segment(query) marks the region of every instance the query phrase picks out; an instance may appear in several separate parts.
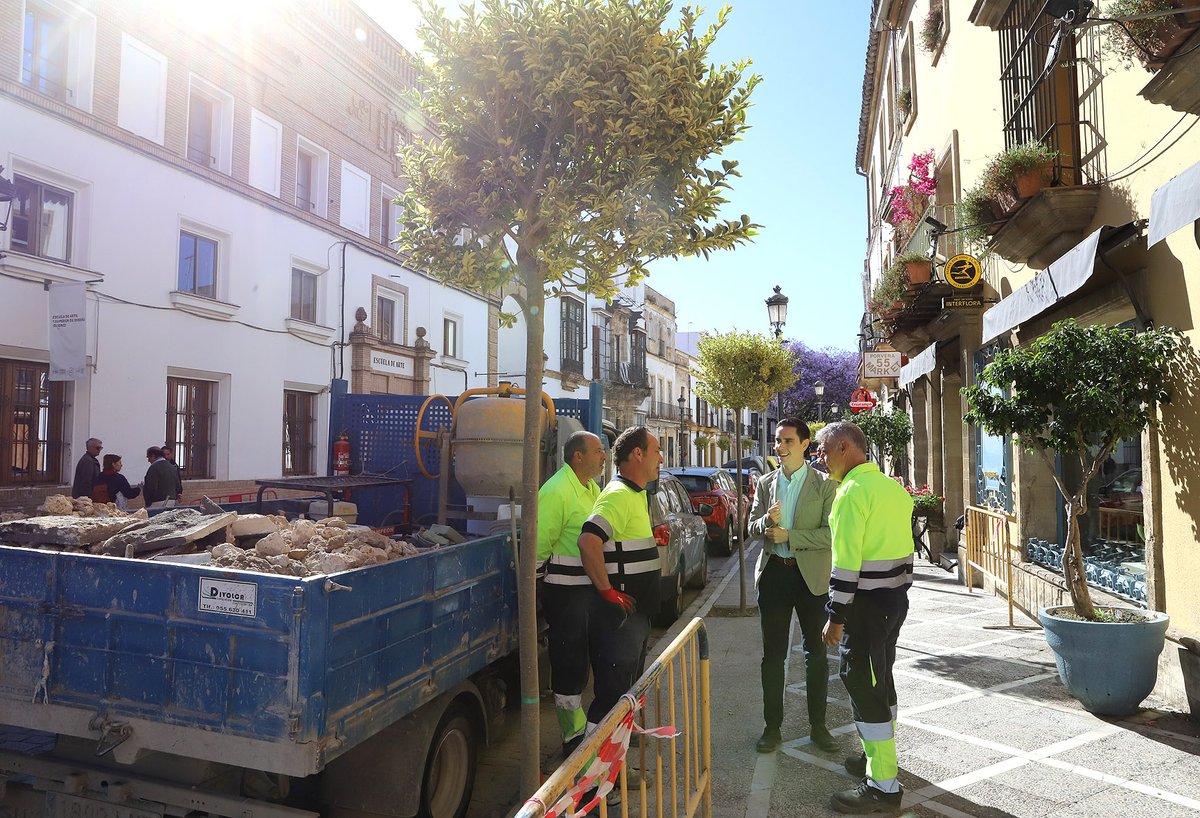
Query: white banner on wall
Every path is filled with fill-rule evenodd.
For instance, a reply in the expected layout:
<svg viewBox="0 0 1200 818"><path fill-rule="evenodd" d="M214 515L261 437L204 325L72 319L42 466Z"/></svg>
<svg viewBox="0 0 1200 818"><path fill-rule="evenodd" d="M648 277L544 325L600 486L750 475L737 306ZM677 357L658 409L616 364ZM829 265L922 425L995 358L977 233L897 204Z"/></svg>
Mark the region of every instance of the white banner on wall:
<svg viewBox="0 0 1200 818"><path fill-rule="evenodd" d="M49 381L66 381L82 379L86 374L86 285L81 283L56 283L49 286L49 334L48 347L50 360Z"/></svg>

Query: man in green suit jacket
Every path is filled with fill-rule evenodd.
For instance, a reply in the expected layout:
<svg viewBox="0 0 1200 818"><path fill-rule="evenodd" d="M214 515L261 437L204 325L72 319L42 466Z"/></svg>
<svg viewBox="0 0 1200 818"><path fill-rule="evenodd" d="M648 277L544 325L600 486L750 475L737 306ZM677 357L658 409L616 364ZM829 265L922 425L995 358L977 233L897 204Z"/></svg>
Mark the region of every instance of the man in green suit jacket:
<svg viewBox="0 0 1200 818"><path fill-rule="evenodd" d="M761 753L774 752L781 743L785 660L788 653L792 610L796 613L801 630L806 669L806 688L811 742L822 750L833 752L838 747L826 725L829 664L822 635L831 569L831 534L828 520L838 485L827 476L804 463L810 435L806 422L790 417L778 421L774 447L782 465L758 481L750 514L749 533L764 540L755 571L763 646L761 673L765 729L755 748Z"/></svg>

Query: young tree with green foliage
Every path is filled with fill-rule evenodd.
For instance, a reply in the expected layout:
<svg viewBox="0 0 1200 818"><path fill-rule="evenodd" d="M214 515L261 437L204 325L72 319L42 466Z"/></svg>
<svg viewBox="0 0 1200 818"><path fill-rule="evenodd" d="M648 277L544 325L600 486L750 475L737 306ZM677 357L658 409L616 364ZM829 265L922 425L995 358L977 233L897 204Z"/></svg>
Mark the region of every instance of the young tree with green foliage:
<svg viewBox="0 0 1200 818"><path fill-rule="evenodd" d="M1175 329L1157 328L1140 333L1124 327L1082 326L1070 319L1056 323L1048 332L1023 347L1000 351L981 373L977 383L962 390L969 407L964 420L995 436L1014 435L1014 442L1039 455L1048 468L1066 505L1068 529L1063 568L1075 611L1082 619L1097 619L1086 579L1080 539L1080 517L1087 512L1087 487L1119 440L1139 435L1154 418L1156 404L1169 399L1167 384L1170 369L1179 354L1182 338ZM1069 485L1058 472L1051 452L1078 459L1081 477L1077 485Z"/></svg>
<svg viewBox="0 0 1200 818"><path fill-rule="evenodd" d="M707 55L729 12L722 8L714 24L697 31L697 10L684 6L672 22L670 0L480 0L452 22L433 3L424 3L421 35L429 56L420 67L420 84L409 93L437 135L399 150L405 187L397 246L409 265L482 293L519 285L527 330L526 383L535 392L543 377L545 295L573 289L604 297L644 278L651 260L729 250L753 238L757 227L747 216L725 221L719 212L737 171L737 163L718 158L746 129L749 98L760 77L745 74L748 62L714 66ZM520 549L522 684L525 752L534 751L521 780L527 795L537 786L534 548ZM526 404L521 526L527 543L536 542L538 454L542 437L540 404L532 394Z"/></svg>
<svg viewBox="0 0 1200 818"><path fill-rule="evenodd" d="M744 409L763 412L772 396L790 386L794 377L795 353L769 336L735 331L722 334L702 333L698 345L698 357L696 394L713 405L731 409L735 415L735 451L742 451L741 414ZM742 492L738 492L737 505L740 593L740 609L746 610L745 535Z"/></svg>
<svg viewBox="0 0 1200 818"><path fill-rule="evenodd" d="M878 406L872 410L851 416L850 420L860 427L867 439L877 451L881 468L887 468L886 460L891 459L893 472L899 460L903 457L905 450L913 435L911 420L906 412Z"/></svg>

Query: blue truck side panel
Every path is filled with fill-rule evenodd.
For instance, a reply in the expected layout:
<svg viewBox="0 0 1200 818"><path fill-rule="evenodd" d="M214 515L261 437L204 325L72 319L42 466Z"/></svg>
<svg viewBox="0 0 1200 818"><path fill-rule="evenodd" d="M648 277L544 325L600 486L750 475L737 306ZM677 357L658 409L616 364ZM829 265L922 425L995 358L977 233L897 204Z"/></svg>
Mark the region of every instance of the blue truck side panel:
<svg viewBox="0 0 1200 818"><path fill-rule="evenodd" d="M327 577L293 578L184 565L0 547L0 698L26 703L32 714L42 702L76 707L113 718L132 717L273 742L315 743L322 764L516 649L516 596L513 547L504 536L495 536ZM245 583L255 591L253 616L202 610L200 591L203 579Z"/></svg>

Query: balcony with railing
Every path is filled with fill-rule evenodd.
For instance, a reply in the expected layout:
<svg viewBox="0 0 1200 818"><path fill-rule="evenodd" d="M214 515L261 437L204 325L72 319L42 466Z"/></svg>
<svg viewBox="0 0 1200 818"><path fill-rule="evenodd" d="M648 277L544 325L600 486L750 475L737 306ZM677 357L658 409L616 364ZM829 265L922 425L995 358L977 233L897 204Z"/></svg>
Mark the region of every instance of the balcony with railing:
<svg viewBox="0 0 1200 818"><path fill-rule="evenodd" d="M670 420L676 422L680 421L681 411L677 403L657 401L651 401L649 408L649 417L656 419ZM690 420L690 411L684 409L683 418L685 421Z"/></svg>
<svg viewBox="0 0 1200 818"><path fill-rule="evenodd" d="M1128 33L1111 31L1111 42L1121 57L1138 59L1148 71L1156 72L1154 76L1138 94L1152 103L1164 104L1179 112L1200 115L1200 12L1196 10L1149 19L1127 22ZM1170 8L1198 8L1200 3L1195 0L1167 0L1154 5L1165 5L1164 11ZM1140 49L1129 34L1140 44Z"/></svg>

